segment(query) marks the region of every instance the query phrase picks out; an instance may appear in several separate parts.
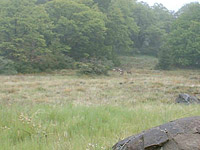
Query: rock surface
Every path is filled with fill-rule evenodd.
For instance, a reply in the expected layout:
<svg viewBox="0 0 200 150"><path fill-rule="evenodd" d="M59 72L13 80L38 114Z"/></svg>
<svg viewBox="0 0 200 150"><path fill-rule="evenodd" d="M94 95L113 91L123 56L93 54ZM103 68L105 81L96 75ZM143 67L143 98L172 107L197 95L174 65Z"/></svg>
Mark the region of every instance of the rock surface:
<svg viewBox="0 0 200 150"><path fill-rule="evenodd" d="M176 98L176 103L192 104L198 103L199 105L200 103L200 99L198 99L198 98L194 96L190 96L189 94L179 94L178 98Z"/></svg>
<svg viewBox="0 0 200 150"><path fill-rule="evenodd" d="M196 116L198 117L192 117L179 119L162 125L148 130L143 132L140 134L129 137L121 141L120 141L113 146L113 150L200 150L200 116Z"/></svg>

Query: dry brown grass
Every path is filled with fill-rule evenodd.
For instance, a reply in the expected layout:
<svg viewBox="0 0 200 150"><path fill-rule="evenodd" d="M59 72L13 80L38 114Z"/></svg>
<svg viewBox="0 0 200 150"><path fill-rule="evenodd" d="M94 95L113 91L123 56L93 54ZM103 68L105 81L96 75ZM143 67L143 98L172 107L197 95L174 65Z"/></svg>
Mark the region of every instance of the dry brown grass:
<svg viewBox="0 0 200 150"><path fill-rule="evenodd" d="M74 72L68 71L62 71L61 74L50 74L28 75L4 76L0 76L0 103L9 103L9 104L17 102L22 103L34 103L32 102L41 103L69 103L91 105L107 104L120 105L133 105L137 103L152 101L166 103L172 103L179 93L188 93L193 95L200 96L200 71L196 70L185 70L163 71L153 70L157 60L147 57L123 57L122 68L131 70L132 74L121 75L115 72L109 72L110 76L91 77L81 76L83 77L77 76Z"/></svg>
<svg viewBox="0 0 200 150"><path fill-rule="evenodd" d="M57 149L62 150L84 150L88 149L93 150L111 150L112 145L119 140L147 129L181 117L195 116L200 114L200 106L196 105L184 106L186 105L176 105L172 104L179 93L188 93L200 97L200 71L196 70L159 71L153 69L157 61L155 58L147 57L122 57L122 69L129 70L132 74L121 75L116 72L110 72L108 76L90 77L76 75L74 71L70 70L64 70L50 74L23 75L9 76L0 76L0 141L1 149L12 149L19 150L26 149L33 150L37 149L44 150L53 150Z"/></svg>

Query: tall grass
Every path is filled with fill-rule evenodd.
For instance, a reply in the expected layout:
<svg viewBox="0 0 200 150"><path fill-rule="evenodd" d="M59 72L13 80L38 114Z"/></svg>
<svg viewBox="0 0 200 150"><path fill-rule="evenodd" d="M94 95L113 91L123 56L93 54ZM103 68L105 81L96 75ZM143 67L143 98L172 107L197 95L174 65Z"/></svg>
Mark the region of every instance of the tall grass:
<svg viewBox="0 0 200 150"><path fill-rule="evenodd" d="M108 105L109 106L75 106L71 104L65 105L48 105L40 104L24 106L22 105L0 106L0 149L5 150L12 150L10 149L19 150L58 150L101 150L103 149L110 150L112 145L120 139L140 132L151 127L182 117L200 115L200 106L168 105L152 103L140 104L132 106L126 108L118 106L116 107Z"/></svg>
<svg viewBox="0 0 200 150"><path fill-rule="evenodd" d="M26 75L6 76L0 76L0 150L110 150L112 146L119 140L147 129L167 122L176 119L189 116L200 116L200 106L190 105L192 106L178 105L173 104L175 99L180 93L186 93L200 97L200 81L200 70L183 70L165 71L153 70L158 59L150 57L121 57L122 63L121 68L132 73L121 75L116 72L110 72L110 76L91 77L83 76L78 76L72 71L67 70L59 73L49 74Z"/></svg>

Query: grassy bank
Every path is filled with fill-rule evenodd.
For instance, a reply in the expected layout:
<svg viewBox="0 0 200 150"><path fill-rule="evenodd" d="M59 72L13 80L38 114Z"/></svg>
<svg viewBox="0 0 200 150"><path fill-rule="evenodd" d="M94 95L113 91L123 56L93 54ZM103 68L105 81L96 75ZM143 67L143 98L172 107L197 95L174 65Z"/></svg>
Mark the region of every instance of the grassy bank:
<svg viewBox="0 0 200 150"><path fill-rule="evenodd" d="M0 115L0 127L1 125L0 134L1 139L0 141L1 149L16 149L23 150L40 149L79 150L94 150L111 149L111 146L120 139L142 131L143 130L178 118L200 115L200 106L184 106L168 104L169 105L150 103L148 104L139 104L133 107L128 108L109 106L75 106L71 104L65 105L48 105L40 104L29 106L23 105L1 106Z"/></svg>
<svg viewBox="0 0 200 150"><path fill-rule="evenodd" d="M182 70L164 71L154 70L154 67L157 62L156 58L146 57L141 57L122 57L122 64L121 68L126 71L131 71L132 74L127 74L121 75L116 72L110 72L108 76L93 77L83 76L79 76L73 71L66 70L49 74L24 75L8 76L0 76L0 145L2 150L39 150L104 150L102 149L110 150L112 145L116 143L118 140L152 127L159 125L172 120L188 116L195 116L200 115L200 106L190 105L192 106L179 105L175 105L174 102L179 93L186 93L200 97L200 70Z"/></svg>

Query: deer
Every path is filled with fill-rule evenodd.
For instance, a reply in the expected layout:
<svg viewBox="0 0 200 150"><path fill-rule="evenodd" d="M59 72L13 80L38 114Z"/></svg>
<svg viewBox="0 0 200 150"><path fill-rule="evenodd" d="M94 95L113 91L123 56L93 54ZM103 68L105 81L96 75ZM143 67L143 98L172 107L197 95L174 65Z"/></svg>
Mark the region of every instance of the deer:
<svg viewBox="0 0 200 150"><path fill-rule="evenodd" d="M121 74L119 75L124 75L124 73L132 75L131 74L133 73L129 70L126 71L120 68L114 68L113 71L115 72L119 72Z"/></svg>
<svg viewBox="0 0 200 150"><path fill-rule="evenodd" d="M124 74L124 71L122 69L118 68L114 68L113 71L115 72L119 72L121 76L122 75Z"/></svg>

